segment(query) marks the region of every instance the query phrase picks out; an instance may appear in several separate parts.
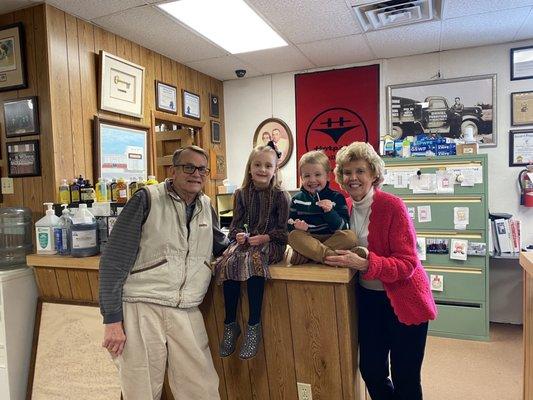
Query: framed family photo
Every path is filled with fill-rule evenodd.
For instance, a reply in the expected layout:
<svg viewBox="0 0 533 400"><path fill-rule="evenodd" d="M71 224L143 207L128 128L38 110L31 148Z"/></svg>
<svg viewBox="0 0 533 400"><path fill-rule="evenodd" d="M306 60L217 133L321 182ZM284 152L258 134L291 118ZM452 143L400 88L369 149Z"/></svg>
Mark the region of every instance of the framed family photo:
<svg viewBox="0 0 533 400"><path fill-rule="evenodd" d="M200 96L194 93L182 89L183 105L183 116L195 119L200 119Z"/></svg>
<svg viewBox="0 0 533 400"><path fill-rule="evenodd" d="M533 91L529 91L525 92L517 92L511 93L511 113L512 119L511 124L512 126L529 125L533 125Z"/></svg>
<svg viewBox="0 0 533 400"><path fill-rule="evenodd" d="M130 116L143 118L144 90L144 84L145 68L126 60L104 51L100 51L100 109Z"/></svg>
<svg viewBox="0 0 533 400"><path fill-rule="evenodd" d="M260 145L266 145L269 141L273 141L281 155L278 165L281 169L289 160L293 151L294 146L293 141L293 137L290 129L286 123L280 119L276 118L268 118L260 123L255 132L253 140L253 147Z"/></svg>
<svg viewBox="0 0 533 400"><path fill-rule="evenodd" d="M513 167L520 166L526 166L533 163L533 129L524 129L522 130L511 130L509 140L509 166Z"/></svg>
<svg viewBox="0 0 533 400"><path fill-rule="evenodd" d="M143 126L102 119L95 117L94 122L95 133L94 138L94 176L110 179L114 178L135 179L139 177L146 179L149 174L148 167L149 169L149 128Z"/></svg>
<svg viewBox="0 0 533 400"><path fill-rule="evenodd" d="M39 140L30 140L28 141L10 142L6 143L7 153L7 161L8 177L16 178L20 177L41 176L41 170L39 144Z"/></svg>
<svg viewBox="0 0 533 400"><path fill-rule="evenodd" d="M388 133L395 139L401 139L407 136L414 136L422 134L459 139L472 139L482 147L497 146L496 74L450 79L443 79L414 83L387 86L387 101Z"/></svg>
<svg viewBox="0 0 533 400"><path fill-rule="evenodd" d="M24 26L20 21L19 23L7 25L0 27L0 91L5 91L26 88L28 85L25 58L25 43Z"/></svg>
<svg viewBox="0 0 533 400"><path fill-rule="evenodd" d="M6 137L15 137L20 136L35 135L40 133L39 124L39 115L37 97L31 96L32 97L19 98L11 100L6 100L3 105Z"/></svg>
<svg viewBox="0 0 533 400"><path fill-rule="evenodd" d="M510 51L510 62L511 80L516 80L529 79L533 78L533 46L525 46L527 47L512 48Z"/></svg>
<svg viewBox="0 0 533 400"><path fill-rule="evenodd" d="M156 81L156 109L160 111L169 112L167 113L177 114L177 89L175 86L164 83L160 81Z"/></svg>

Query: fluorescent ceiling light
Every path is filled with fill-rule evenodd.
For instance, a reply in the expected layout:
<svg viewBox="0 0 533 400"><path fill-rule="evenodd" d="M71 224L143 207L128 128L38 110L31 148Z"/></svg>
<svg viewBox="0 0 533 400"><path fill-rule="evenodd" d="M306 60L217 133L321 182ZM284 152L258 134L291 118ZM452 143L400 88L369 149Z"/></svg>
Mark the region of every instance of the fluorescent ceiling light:
<svg viewBox="0 0 533 400"><path fill-rule="evenodd" d="M180 0L169 3L157 5L163 10L192 29L229 52L235 54L272 48L286 46L286 42L260 17L242 0Z"/></svg>

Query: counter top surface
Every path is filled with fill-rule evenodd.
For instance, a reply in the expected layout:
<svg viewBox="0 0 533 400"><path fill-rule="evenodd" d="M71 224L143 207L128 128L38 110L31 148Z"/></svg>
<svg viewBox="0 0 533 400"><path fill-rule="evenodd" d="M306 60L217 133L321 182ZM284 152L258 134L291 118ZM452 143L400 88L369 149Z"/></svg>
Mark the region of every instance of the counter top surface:
<svg viewBox="0 0 533 400"><path fill-rule="evenodd" d="M344 268L338 268L326 266L319 264L288 265L284 263L279 263L270 266L271 277L275 280L283 280L302 281L332 283L349 283L355 274L355 270ZM27 264L36 267L66 268L73 269L81 269L98 270L99 266L100 256L96 256L80 258L76 258L68 256L46 255L33 254L27 256Z"/></svg>
<svg viewBox="0 0 533 400"><path fill-rule="evenodd" d="M533 277L533 252L520 252L519 262L523 269L527 272Z"/></svg>

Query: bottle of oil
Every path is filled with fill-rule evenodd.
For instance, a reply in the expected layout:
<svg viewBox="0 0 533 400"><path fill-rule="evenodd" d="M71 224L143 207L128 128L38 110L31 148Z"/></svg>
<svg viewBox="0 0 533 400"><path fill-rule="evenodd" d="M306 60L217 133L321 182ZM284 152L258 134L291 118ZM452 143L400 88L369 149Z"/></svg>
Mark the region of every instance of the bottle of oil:
<svg viewBox="0 0 533 400"><path fill-rule="evenodd" d="M62 179L61 181L61 185L59 187L59 202L63 204L67 204L70 203L70 189L66 179Z"/></svg>
<svg viewBox="0 0 533 400"><path fill-rule="evenodd" d="M73 204L79 204L80 200L80 189L77 178L74 178L71 185L70 186L70 202Z"/></svg>
<svg viewBox="0 0 533 400"><path fill-rule="evenodd" d="M112 178L112 182L110 184L110 193L111 191L110 198L111 198L110 201L112 202L116 202L117 200L117 194L116 190L117 180L116 178Z"/></svg>
<svg viewBox="0 0 533 400"><path fill-rule="evenodd" d="M80 188L81 202L89 205L93 203L95 201L96 195L95 191L93 186L91 185L90 180L86 179L88 180L84 180L84 185Z"/></svg>
<svg viewBox="0 0 533 400"><path fill-rule="evenodd" d="M129 185L129 197L131 198L135 193L138 189L138 183L136 178L134 177L132 177L132 179Z"/></svg>
<svg viewBox="0 0 533 400"><path fill-rule="evenodd" d="M146 180L143 179L143 177L139 177L137 183L137 190L141 189L142 187L146 186Z"/></svg>
<svg viewBox="0 0 533 400"><path fill-rule="evenodd" d="M124 204L128 201L127 192L128 187L123 177L118 179L115 189L116 191L116 202L119 204Z"/></svg>
<svg viewBox="0 0 533 400"><path fill-rule="evenodd" d="M108 196L107 191L107 187L106 183L104 179L100 177L96 185L96 201L99 202L106 202Z"/></svg>

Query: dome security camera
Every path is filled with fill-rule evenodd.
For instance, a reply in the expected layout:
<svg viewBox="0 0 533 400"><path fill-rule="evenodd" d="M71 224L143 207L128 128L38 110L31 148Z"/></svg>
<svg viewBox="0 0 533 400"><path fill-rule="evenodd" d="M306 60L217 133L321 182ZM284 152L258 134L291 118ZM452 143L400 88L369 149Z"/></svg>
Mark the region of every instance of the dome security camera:
<svg viewBox="0 0 533 400"><path fill-rule="evenodd" d="M237 69L236 71L235 69L235 73L238 78L241 78L245 76L246 74L246 70L242 69Z"/></svg>

